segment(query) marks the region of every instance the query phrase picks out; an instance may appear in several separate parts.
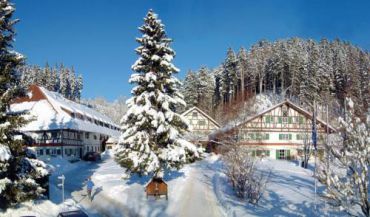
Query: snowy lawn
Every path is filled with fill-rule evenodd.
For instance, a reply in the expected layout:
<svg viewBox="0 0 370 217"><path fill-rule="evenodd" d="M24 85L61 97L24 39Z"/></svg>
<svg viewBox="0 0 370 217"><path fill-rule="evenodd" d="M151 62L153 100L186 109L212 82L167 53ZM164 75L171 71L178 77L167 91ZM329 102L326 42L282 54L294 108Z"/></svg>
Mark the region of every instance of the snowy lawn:
<svg viewBox="0 0 370 217"><path fill-rule="evenodd" d="M92 216L195 216L199 217L206 216L312 216L336 216L345 214L335 212L318 197L317 214L314 210L314 181L312 177L312 171L300 168L294 162L274 160L262 160L260 166L260 171L264 172L271 171L271 178L266 193L257 206L251 205L235 197L226 177L222 172L222 162L217 155L209 155L203 160L186 166L178 172L173 172L165 177L169 191L169 201L163 197L157 200L151 197L147 200L144 188L150 178L134 176L128 179L122 179L124 171L120 166L116 164L111 155L107 154L103 158L103 162L99 163L86 162L68 163L60 159L52 159L52 164L57 168L51 178L51 201L41 201L24 203L18 209L10 209L0 216L19 216L32 214L41 217L56 216L58 212L64 209L75 209L80 208ZM61 190L57 186L57 176L62 173L66 176L65 194L67 201L64 207L61 201ZM92 202L87 198L84 182L91 175L95 185L92 195ZM323 187L319 187L320 192Z"/></svg>

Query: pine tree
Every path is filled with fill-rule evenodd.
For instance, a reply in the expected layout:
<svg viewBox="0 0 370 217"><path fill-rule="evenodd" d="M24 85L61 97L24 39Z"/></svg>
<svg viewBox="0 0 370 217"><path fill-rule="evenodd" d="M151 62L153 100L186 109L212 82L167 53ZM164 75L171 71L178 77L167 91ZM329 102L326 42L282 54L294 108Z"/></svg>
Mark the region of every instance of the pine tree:
<svg viewBox="0 0 370 217"><path fill-rule="evenodd" d="M82 91L83 87L83 79L82 75L80 75L77 77L76 84L76 89L74 94L75 100L79 101L81 98Z"/></svg>
<svg viewBox="0 0 370 217"><path fill-rule="evenodd" d="M152 174L155 176L161 176L166 169L178 169L185 163L191 162L200 156L196 147L192 144L182 139L182 135L187 131L187 126L186 122L180 115L176 113L175 108L180 105L186 106L182 96L178 89L181 83L172 75L179 71L171 62L175 53L169 46L172 40L166 36L164 26L151 9L144 19L144 25L139 28L143 37L135 39L140 45L136 50L139 58L131 68L136 72L131 75L129 82L136 85L132 90L132 96L128 101L128 110L122 119L122 124L123 132L120 138L120 145L115 157L116 161L130 173L147 174Z"/></svg>
<svg viewBox="0 0 370 217"><path fill-rule="evenodd" d="M64 97L69 99L71 95L71 91L70 74L70 70L62 65L61 65L59 69L60 72L59 76L60 86L59 93L61 93Z"/></svg>
<svg viewBox="0 0 370 217"><path fill-rule="evenodd" d="M0 72L1 76L0 83L0 163L0 208L4 209L10 206L26 200L33 199L39 196L44 190L37 181L46 176L48 172L44 169L45 165L42 162L31 158L26 149L22 145L22 140L16 139L13 133L21 126L26 123L25 119L19 114L10 113L9 109L11 101L22 95L22 89L20 89L20 77L17 72L17 67L23 64L24 60L23 56L16 52L11 50L15 35L13 25L18 21L12 19L12 15L15 9L12 4L5 0L0 0L0 36L1 40L0 47Z"/></svg>
<svg viewBox="0 0 370 217"><path fill-rule="evenodd" d="M214 80L214 79L209 69L205 67L201 67L198 73L198 85L196 91L197 94L198 92L198 107L208 112L209 114L212 110L213 104L212 105L213 93L215 87ZM194 91L193 94L195 94Z"/></svg>
<svg viewBox="0 0 370 217"><path fill-rule="evenodd" d="M182 93L186 102L186 109L188 109L198 105L198 97L197 86L199 82L198 83L198 79L196 76L194 72L190 71L189 70L184 80L182 88Z"/></svg>
<svg viewBox="0 0 370 217"><path fill-rule="evenodd" d="M52 91L54 91L54 86L55 86L54 84L55 80L53 80L52 70L49 66L47 62L44 69L45 79L45 85L44 87L49 90Z"/></svg>

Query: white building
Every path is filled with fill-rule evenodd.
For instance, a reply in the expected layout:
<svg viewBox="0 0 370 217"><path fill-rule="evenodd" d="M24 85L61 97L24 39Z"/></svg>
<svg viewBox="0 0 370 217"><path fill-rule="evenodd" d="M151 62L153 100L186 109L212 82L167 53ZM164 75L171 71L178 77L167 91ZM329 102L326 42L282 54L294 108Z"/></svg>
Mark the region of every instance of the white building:
<svg viewBox="0 0 370 217"><path fill-rule="evenodd" d="M54 155L82 157L88 151L101 152L103 145L109 137L118 137L120 133L120 129L118 125L114 124L111 119L100 113L88 107L66 99L58 93L49 91L42 87L30 85L28 96L16 100L11 106L10 110L13 112L20 112L25 114L25 117L33 119L28 124L20 129L20 131L32 137L33 141L31 145L35 148L39 157Z"/></svg>
<svg viewBox="0 0 370 217"><path fill-rule="evenodd" d="M264 155L271 158L278 159L289 159L304 155L302 154L304 144L312 143L311 139L312 129L312 114L304 109L294 104L290 101L287 100L251 117L234 127L230 127L227 129L223 129L211 135L210 139L221 144L225 141L234 141L241 145L245 145L251 148L252 152L256 155ZM332 133L336 131L333 127L329 125L321 119L316 118L318 137L318 149L322 148L326 133Z"/></svg>
<svg viewBox="0 0 370 217"><path fill-rule="evenodd" d="M189 129L190 133L189 132L186 136L190 141L203 143L204 145L208 142L208 138L209 134L216 130L217 130L221 127L220 126L214 119L198 108L197 107L193 107L183 113L182 116L188 121L189 125Z"/></svg>

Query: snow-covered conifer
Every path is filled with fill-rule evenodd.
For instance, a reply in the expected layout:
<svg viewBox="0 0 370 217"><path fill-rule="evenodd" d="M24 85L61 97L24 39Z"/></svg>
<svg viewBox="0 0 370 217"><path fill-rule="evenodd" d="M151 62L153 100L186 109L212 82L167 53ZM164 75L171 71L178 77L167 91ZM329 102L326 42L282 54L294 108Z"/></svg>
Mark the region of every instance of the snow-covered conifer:
<svg viewBox="0 0 370 217"><path fill-rule="evenodd" d="M14 132L26 122L24 118L19 114L15 114L8 110L12 100L22 95L23 91L20 87L20 77L17 73L17 67L23 64L24 60L23 56L15 51L11 50L14 39L14 30L13 25L18 21L11 19L14 11L14 6L6 0L0 0L0 22L1 20L0 37L2 41L0 45L0 72L1 76L0 83L0 157L0 210L20 202L38 197L44 190L37 181L47 175L44 164L40 161L33 159L27 154L27 150L23 146L23 141L15 138Z"/></svg>
<svg viewBox="0 0 370 217"><path fill-rule="evenodd" d="M182 93L186 102L186 109L188 109L190 108L198 105L198 97L197 87L199 82L197 77L194 72L190 71L189 71L185 77L182 88Z"/></svg>
<svg viewBox="0 0 370 217"><path fill-rule="evenodd" d="M370 135L369 133L370 115L369 111L367 117L362 120L354 113L354 104L352 100L347 98L347 111L344 118L339 118L340 130L340 137L330 139L330 143L326 145L327 147L329 157L324 159L323 165L320 170L319 174L319 178L326 186L325 196L330 200L331 204L342 208L353 215L358 215L355 208L360 207L364 216L370 216L369 183L370 147ZM326 167L328 159L331 166L330 167Z"/></svg>
<svg viewBox="0 0 370 217"><path fill-rule="evenodd" d="M170 47L171 39L167 37L163 25L154 12L150 10L144 20L144 25L139 28L143 36L136 39L140 46L135 50L140 57L131 68L136 72L131 75L129 82L136 85L132 90L132 96L127 102L128 106L128 110L122 119L122 124L123 132L120 138L118 150L115 157L116 161L130 173L149 174L156 176L160 176L165 169L179 168L184 164L193 161L200 156L198 149L192 144L182 139L182 135L187 131L187 122L174 110L178 105L186 106L183 98L178 89L181 83L173 74L179 71L171 62L176 53Z"/></svg>

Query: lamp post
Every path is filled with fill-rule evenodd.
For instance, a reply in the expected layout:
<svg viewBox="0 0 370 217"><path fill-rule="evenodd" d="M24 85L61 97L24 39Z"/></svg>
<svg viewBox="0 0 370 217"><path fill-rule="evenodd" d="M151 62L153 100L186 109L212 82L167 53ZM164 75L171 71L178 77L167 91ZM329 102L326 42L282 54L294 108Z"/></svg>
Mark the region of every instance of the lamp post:
<svg viewBox="0 0 370 217"><path fill-rule="evenodd" d="M62 197L63 205L65 200L64 195L64 186L65 176L63 174L60 176L58 176L58 179L61 180L61 183L57 185L62 188Z"/></svg>

